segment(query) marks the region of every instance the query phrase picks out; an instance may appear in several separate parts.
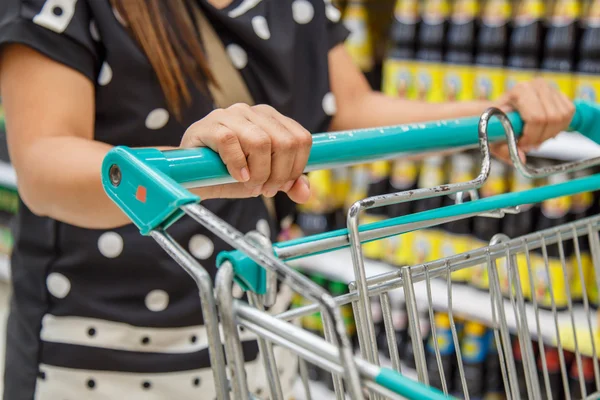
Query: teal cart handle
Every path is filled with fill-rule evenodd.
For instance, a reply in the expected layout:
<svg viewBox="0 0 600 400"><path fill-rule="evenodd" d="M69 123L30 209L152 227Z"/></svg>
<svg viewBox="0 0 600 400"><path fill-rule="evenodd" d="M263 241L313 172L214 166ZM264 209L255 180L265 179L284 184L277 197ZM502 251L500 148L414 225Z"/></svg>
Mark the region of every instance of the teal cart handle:
<svg viewBox="0 0 600 400"><path fill-rule="evenodd" d="M427 386L421 383L414 381L391 369L387 368L381 368L380 373L375 377L375 382L388 389L408 399L421 400L447 400L452 398L452 397L444 395L444 393L435 388Z"/></svg>
<svg viewBox="0 0 600 400"><path fill-rule="evenodd" d="M121 146L113 149L106 155L102 168L103 185L107 193L138 227L143 234L148 234L152 229L165 228L181 216L180 207L201 200L182 189L225 183L233 181L218 154L207 148L182 149L166 151L151 149L132 149ZM306 169L320 169L338 165L359 163L395 155L421 153L456 148L477 146L479 117L401 125L389 127L317 134L313 136L313 144ZM595 103L575 102L576 112L571 125L571 130L577 131L600 143L600 109ZM488 142L497 142L505 139L505 132L500 122L496 118L488 124ZM522 133L523 122L516 112L507 115L517 136Z"/></svg>

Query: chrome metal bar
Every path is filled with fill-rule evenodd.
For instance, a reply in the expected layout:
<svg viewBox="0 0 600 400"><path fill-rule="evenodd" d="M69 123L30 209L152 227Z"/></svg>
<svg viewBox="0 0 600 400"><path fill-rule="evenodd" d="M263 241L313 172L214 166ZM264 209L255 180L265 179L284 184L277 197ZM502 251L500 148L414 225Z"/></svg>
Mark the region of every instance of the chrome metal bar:
<svg viewBox="0 0 600 400"><path fill-rule="evenodd" d="M312 398L309 381L308 377L308 373L307 369L306 362L303 358L299 357L298 356L298 361L300 376L303 385L305 396L305 400L312 400Z"/></svg>
<svg viewBox="0 0 600 400"><path fill-rule="evenodd" d="M590 249L592 258L592 262L595 274L596 286L598 293L600 293L600 244L597 231L592 228L592 224L587 225L588 241L590 245ZM597 388L600 388L600 368L598 364L598 357L593 357L594 362L594 366L596 385Z"/></svg>
<svg viewBox="0 0 600 400"><path fill-rule="evenodd" d="M272 343L259 336L257 340L268 384L271 398L276 399L283 399L283 393L280 382L278 378L279 375L276 361L273 349ZM256 293L249 291L247 293L249 303L259 311L264 312L265 310L261 300Z"/></svg>
<svg viewBox="0 0 600 400"><path fill-rule="evenodd" d="M462 358L462 353L455 322L453 312L452 289L452 284L451 275L449 271L446 275L447 288L448 292L448 313L456 354L458 366L459 374L461 381L463 391L463 395L466 400L470 399L464 370L464 366Z"/></svg>
<svg viewBox="0 0 600 400"><path fill-rule="evenodd" d="M412 280L410 267L403 267L401 270L404 287L405 300L409 325L409 330L411 337L417 373L419 381L429 386L429 381L426 362L422 335L421 334L420 324L416 299Z"/></svg>
<svg viewBox="0 0 600 400"><path fill-rule="evenodd" d="M254 245L244 238L244 235L199 204L195 204L182 207L184 212L233 247L243 252L262 267L276 272L278 279L287 284L293 290L320 303L322 307L322 312L328 315L334 323L334 343L339 346L343 362L346 387L352 399L363 400L362 392L359 383L359 376L354 360L351 344L347 335L341 312L330 294L290 267L270 253Z"/></svg>
<svg viewBox="0 0 600 400"><path fill-rule="evenodd" d="M249 392L244 365L245 362L237 325L234 319L232 287L233 279L233 268L230 262L224 262L217 272L215 285L216 287L216 294L223 331L223 337L225 341L225 348L233 393L234 399L249 400Z"/></svg>
<svg viewBox="0 0 600 400"><path fill-rule="evenodd" d="M229 390L227 377L225 369L225 361L219 333L219 323L215 299L213 293L212 279L206 270L169 235L163 231L152 231L150 235L165 251L169 255L192 277L198 287L204 323L206 327L209 350L209 358L211 363L217 396L219 400L229 400Z"/></svg>
<svg viewBox="0 0 600 400"><path fill-rule="evenodd" d="M431 309L432 300L431 287L431 283L428 276L428 268L425 269L426 278L425 280L426 284L428 303L430 308L429 311L430 325L431 327L432 341L434 345L434 350L439 374L442 385L443 394L448 395L448 386L446 380L445 373L443 368L437 335L437 326L434 319L434 314Z"/></svg>
<svg viewBox="0 0 600 400"><path fill-rule="evenodd" d="M395 334L394 323L392 313L392 306L391 308L389 293L385 292L380 295L380 300L384 324L390 359L394 370L401 372L401 367L399 354L397 344L395 338Z"/></svg>
<svg viewBox="0 0 600 400"><path fill-rule="evenodd" d="M333 374L332 377L334 388L335 395L337 400L344 400L344 390L342 380L340 376L341 375ZM334 336L333 327L330 319L323 315L324 336L326 341L331 342Z"/></svg>

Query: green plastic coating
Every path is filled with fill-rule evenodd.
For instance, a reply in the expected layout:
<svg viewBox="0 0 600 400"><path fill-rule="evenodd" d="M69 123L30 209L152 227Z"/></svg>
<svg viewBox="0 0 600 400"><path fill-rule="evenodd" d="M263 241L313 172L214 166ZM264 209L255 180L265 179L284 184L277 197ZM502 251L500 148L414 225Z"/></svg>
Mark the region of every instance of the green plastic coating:
<svg viewBox="0 0 600 400"><path fill-rule="evenodd" d="M372 230L427 221L443 218L454 217L476 213L481 213L525 204L538 203L548 199L571 195L584 192L600 190L600 174L589 176L554 185L546 186L520 192L514 192L464 203L385 220L359 226L359 232L364 232ZM306 243L318 241L348 235L348 229L337 230L300 238L275 244L274 248L284 248ZM349 246L346 245L342 247L329 249L323 252L330 252ZM303 258L319 253L310 253L297 258Z"/></svg>
<svg viewBox="0 0 600 400"><path fill-rule="evenodd" d="M332 165L355 163L404 153L413 154L455 148L474 146L478 143L478 130L479 116L451 120L410 124L379 128L315 134L307 168L325 168ZM189 187L204 186L211 184L233 181L217 153L207 148L164 150L162 160L153 156L144 160L149 164L166 164L170 167L167 173L173 180ZM594 104L583 102L575 102L576 110L570 129L581 133L600 144L600 108ZM500 122L494 117L488 124L488 135L490 143L505 139L505 132ZM517 112L507 114L517 137L522 133L523 122Z"/></svg>
<svg viewBox="0 0 600 400"><path fill-rule="evenodd" d="M246 291L250 290L257 294L261 295L266 293L266 272L263 268L258 266L255 262L243 253L238 251L223 251L218 254L216 259L217 267L221 267L222 264L227 261L232 264L234 273L234 279L238 284L242 290Z"/></svg>
<svg viewBox="0 0 600 400"><path fill-rule="evenodd" d="M412 380L389 368L381 368L380 373L375 377L375 382L380 385L410 400L446 400L454 398L447 395L435 388L430 387L416 381Z"/></svg>

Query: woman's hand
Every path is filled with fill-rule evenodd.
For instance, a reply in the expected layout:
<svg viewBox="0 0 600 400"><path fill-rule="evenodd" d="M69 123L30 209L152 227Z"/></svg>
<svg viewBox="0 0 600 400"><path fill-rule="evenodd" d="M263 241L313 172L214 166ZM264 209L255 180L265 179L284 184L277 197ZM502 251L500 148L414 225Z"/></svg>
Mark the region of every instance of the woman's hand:
<svg viewBox="0 0 600 400"><path fill-rule="evenodd" d="M230 174L239 183L220 186L209 197L231 198L264 196L272 197L279 191L286 192L291 199L298 203L306 202L310 196L309 182L302 173L307 163L312 142L311 134L295 121L281 114L271 107L266 105L249 106L245 104L236 104L228 108L215 110L199 121L190 126L183 136L181 147L209 147L220 155Z"/></svg>
<svg viewBox="0 0 600 400"><path fill-rule="evenodd" d="M525 124L522 136L518 142L520 153L520 158L524 161L526 153L536 149L545 141L554 137L559 133L567 129L571 122L575 111L573 103L561 92L552 87L547 81L541 78L518 84L499 99L496 106L506 112L514 110L519 112ZM493 146L493 151L496 156L506 161L510 161L510 155L506 144Z"/></svg>

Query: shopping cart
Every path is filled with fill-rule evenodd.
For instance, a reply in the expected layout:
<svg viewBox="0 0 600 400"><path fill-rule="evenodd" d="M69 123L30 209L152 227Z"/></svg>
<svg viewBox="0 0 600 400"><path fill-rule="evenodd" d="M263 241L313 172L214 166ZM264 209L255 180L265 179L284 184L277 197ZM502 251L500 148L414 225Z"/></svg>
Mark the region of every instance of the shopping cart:
<svg viewBox="0 0 600 400"><path fill-rule="evenodd" d="M306 361L333 373L333 384L337 399L388 398L439 399L448 397L447 379L443 375L435 325L432 321L435 354L442 385L441 390L429 386L430 376L419 324L419 310L426 308L431 316L442 291L446 298L464 397L469 397L453 315L451 272L483 264L487 266L490 283L490 318L502 367L506 398L519 399L523 390L519 384L510 338L511 333L518 335L521 345L527 396L531 399L549 398L542 390L550 385L548 374L539 377L536 369L531 331L543 351L544 339L539 307L526 305L516 257L525 255L530 276L529 254L539 248L548 264L546 247L588 235L593 254L596 277L600 277L599 216L515 239L498 236L487 247L447 258L367 278L360 244L477 215L495 217L518 212L520 205L540 202L547 199L600 189L600 174L555 185L478 200L474 191L484 183L490 171L489 143L507 140L514 165L526 176L535 177L576 170L600 164L600 158L538 169L522 164L517 154L517 138L524 124L516 113L506 114L492 107L480 117L383 128L314 135L308 171L410 154L478 146L483 161L479 176L472 181L373 197L356 202L349 210L345 229L273 245L264 237L254 232L244 235L218 218L202 206L199 198L185 189L232 181L217 154L205 148L164 151L116 147L107 154L102 167L102 179L107 194L131 219L144 235L152 236L195 280L199 290L218 399L242 399L255 398L249 393L238 327L244 327L256 335L269 386L269 398L283 398L273 345L281 346L299 357L300 374L309 399L311 395L306 378ZM288 261L346 248L350 249L354 273L349 293L336 298L288 265ZM219 254L215 288L207 271L166 232L167 228L185 214L197 221L237 250ZM565 329L550 288L552 302L551 319L555 334L552 338L560 349L563 341L573 347L581 370L581 341L588 340L594 360L595 379L600 388L600 376L594 339L594 318L586 299L584 306L584 335L569 297L568 313L571 329ZM475 200L438 209L359 226L358 219L364 210L420 199L469 192ZM399 288L407 307L418 381L403 375L393 332L390 305L394 300ZM580 101L571 125L573 129L600 143L600 108ZM273 304L278 280L314 303L276 315L269 315L264 308ZM371 297L380 297L392 368L381 367L370 307ZM352 304L358 332L360 355L354 355L339 307L346 304ZM298 327L293 321L317 311L322 314L325 339ZM503 301L496 262L504 259L511 287L509 300ZM234 280L248 294L248 303L233 298L232 289ZM566 380L565 359L561 356L562 379ZM582 392L586 396L584 384L580 377ZM563 257L562 271L567 274Z"/></svg>

